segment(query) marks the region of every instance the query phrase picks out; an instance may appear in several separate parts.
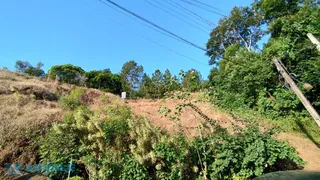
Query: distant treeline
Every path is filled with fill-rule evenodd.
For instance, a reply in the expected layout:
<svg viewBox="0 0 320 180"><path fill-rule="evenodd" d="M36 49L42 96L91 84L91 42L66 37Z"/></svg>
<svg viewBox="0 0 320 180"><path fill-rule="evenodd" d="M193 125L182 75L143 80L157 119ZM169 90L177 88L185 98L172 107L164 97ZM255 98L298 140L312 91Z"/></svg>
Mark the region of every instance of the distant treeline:
<svg viewBox="0 0 320 180"><path fill-rule="evenodd" d="M122 91L127 92L127 98L161 98L168 92L181 90L193 92L199 91L200 89L209 88L210 86L209 81L203 80L200 72L194 69L186 71L181 70L179 75L172 75L168 68L164 73L159 70L157 70L150 76L144 72L144 69L142 65L138 65L135 61L129 61L124 64L120 73L112 73L110 69L86 71L81 68L81 67L70 64L52 66L46 74L42 68L44 63L40 62L34 67L29 62L18 60L15 65L16 71L28 74L33 76L53 79L54 81L57 77L60 82L72 84L80 86L85 86L89 88L93 88L119 95Z"/></svg>

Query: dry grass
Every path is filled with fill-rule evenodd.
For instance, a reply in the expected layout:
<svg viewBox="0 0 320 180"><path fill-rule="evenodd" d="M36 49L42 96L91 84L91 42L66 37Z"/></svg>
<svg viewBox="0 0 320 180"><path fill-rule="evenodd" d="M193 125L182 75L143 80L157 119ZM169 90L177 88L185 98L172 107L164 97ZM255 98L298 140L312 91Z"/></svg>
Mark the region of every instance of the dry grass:
<svg viewBox="0 0 320 180"><path fill-rule="evenodd" d="M0 70L0 174L2 174L3 170L1 168L7 163L34 164L38 163L39 160L38 149L30 140L29 136L33 133L40 135L47 129L55 122L63 121L64 111L58 101L59 96L65 95L77 87L73 85L63 84L57 84L52 81L47 82L46 80L30 76L20 73L16 73L4 70ZM103 92L93 89L86 89L84 101L92 108L97 108L105 104L113 103L118 104L123 103L121 99L113 94ZM1 179L5 178L0 175L0 178Z"/></svg>
<svg viewBox="0 0 320 180"><path fill-rule="evenodd" d="M159 109L162 105L163 106L167 107L172 110L171 114L174 113L176 105L181 103L185 103L181 100L150 100L143 99L139 100L134 100L128 101L128 106L132 108L133 113L137 115L141 115L146 117L156 126L160 127L169 131L170 132L175 132L179 130L179 126L182 126L185 133L189 136L193 136L198 134L197 127L203 122L203 118L192 109L189 107L184 108L182 113L180 117L181 121L179 125L175 122L171 121L169 117L165 117L160 114ZM196 103L197 107L199 107L201 111L205 114L210 118L216 120L222 127L227 128L231 128L233 124L243 127L245 125L240 122L235 121L232 117L227 114L218 111L208 103L204 102L200 103Z"/></svg>
<svg viewBox="0 0 320 180"><path fill-rule="evenodd" d="M72 85L64 84L56 85L54 81L48 82L35 77L31 77L23 74L0 70L0 174L2 165L9 162L16 162L24 164L28 163L33 164L38 161L37 148L32 145L28 139L26 130L37 131L42 130L48 127L54 122L61 121L64 113L58 101L53 99L46 99L48 94L59 96L67 94L73 89L78 87ZM158 111L161 105L170 108L173 112L176 105L184 102L177 100L151 100L141 99L137 100L128 101L127 105L131 107L134 114L146 116L156 126L166 129L170 132L175 132L179 129L177 124L173 122L167 117L162 117ZM308 164L306 170L320 170L320 150L309 140L298 135L286 134L280 134L279 139L287 140L290 144L296 148L300 155ZM125 104L120 98L110 93L106 93L93 89L86 89L84 101L93 109L95 109L106 104ZM234 119L228 114L217 109L206 102L196 103L202 112L218 122L222 127L229 128L234 124L244 127L244 124ZM195 129L203 119L190 108L183 109L181 124L184 128L185 133L190 136L194 136L198 133ZM200 94L193 94L192 98L197 99ZM38 99L35 95L39 95Z"/></svg>
<svg viewBox="0 0 320 180"><path fill-rule="evenodd" d="M173 132L179 131L179 126L174 123L167 117L161 117L161 115L158 111L161 106L165 106L173 110L176 105L184 101L172 100L150 100L140 99L142 100L137 100L127 101L128 105L136 115L141 115L147 117L151 121L153 125L160 127L167 130L172 133ZM305 170L309 170L320 171L320 149L311 141L301 135L296 134L296 135L285 133L281 133L277 138L281 140L288 141L292 146L296 148L300 156L308 164L305 166ZM231 130L232 123L242 127L246 126L242 123L233 119L230 115L217 109L208 103L204 102L195 104L201 109L201 111L209 117L216 120L222 127L227 128ZM181 117L181 125L185 127L184 131L187 135L192 136L199 134L194 128L200 124L202 118L197 115L192 109L188 108L183 110ZM265 130L265 128L261 126L260 130ZM197 94L193 98L197 99Z"/></svg>
<svg viewBox="0 0 320 180"><path fill-rule="evenodd" d="M295 134L296 135L285 133L280 133L278 136L279 139L287 141L296 149L300 156L304 161L308 163L306 167L305 165L305 170L314 171L319 171L320 169L320 149L310 140L302 136Z"/></svg>

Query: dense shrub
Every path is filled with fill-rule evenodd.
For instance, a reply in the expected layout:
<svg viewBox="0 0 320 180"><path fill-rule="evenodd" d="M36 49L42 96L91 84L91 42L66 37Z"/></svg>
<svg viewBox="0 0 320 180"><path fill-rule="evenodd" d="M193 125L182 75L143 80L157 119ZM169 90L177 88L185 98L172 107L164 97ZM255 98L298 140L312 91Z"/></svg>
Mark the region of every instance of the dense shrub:
<svg viewBox="0 0 320 180"><path fill-rule="evenodd" d="M45 137L40 140L40 156L42 164L49 164L68 165L73 159L73 163L78 163L74 161L78 161L82 154L80 151L80 144L81 146L80 140L77 136L77 134L72 133L72 130L63 132L63 133L55 129L56 125ZM68 171L56 171L51 169L51 170L43 172L49 177L55 179L65 179L68 175ZM69 125L74 122L74 118L72 114L67 114L64 120L64 125ZM70 173L71 175L75 174L79 172L79 167L75 167L78 171Z"/></svg>
<svg viewBox="0 0 320 180"><path fill-rule="evenodd" d="M73 110L77 108L77 107L81 105L81 101L82 97L85 93L87 91L84 89L78 88L74 90L72 90L70 94L66 96L62 96L60 99L62 106L64 109Z"/></svg>
<svg viewBox="0 0 320 180"><path fill-rule="evenodd" d="M258 128L254 128L250 127L250 128L242 130L238 133L234 135L225 134L221 136L216 137L213 141L215 152L215 161L209 166L211 179L230 179L236 177L244 177L246 178L258 176L270 171L281 170L290 170L297 169L298 165L302 165L304 164L301 158L297 154L294 148L291 147L286 143L277 140L272 137L272 131L268 131L264 133L261 133ZM281 162L285 166L278 166Z"/></svg>
<svg viewBox="0 0 320 180"><path fill-rule="evenodd" d="M165 179L169 180L182 179L231 179L236 177L243 178L249 178L262 175L267 172L282 170L297 169L299 165L304 165L295 150L286 143L275 140L270 132L261 133L258 128L249 128L245 129L235 128L232 134L215 123L211 124L214 130L204 129L209 126L201 126L201 136L189 138L182 133L174 134L169 134L158 127L153 127L149 120L142 117L133 117L130 110L124 106L109 105L94 111L85 106L80 106L67 114L63 122L55 125L41 143L40 151L42 162L67 164L72 160L77 166L79 170L71 174L81 176L85 167L89 179ZM49 172L45 173L50 177L56 179L66 178L68 173ZM185 106L181 103L175 111L181 111ZM178 98L183 99L187 98L182 94L177 94ZM175 113L178 117L180 113ZM176 121L181 120L177 117Z"/></svg>

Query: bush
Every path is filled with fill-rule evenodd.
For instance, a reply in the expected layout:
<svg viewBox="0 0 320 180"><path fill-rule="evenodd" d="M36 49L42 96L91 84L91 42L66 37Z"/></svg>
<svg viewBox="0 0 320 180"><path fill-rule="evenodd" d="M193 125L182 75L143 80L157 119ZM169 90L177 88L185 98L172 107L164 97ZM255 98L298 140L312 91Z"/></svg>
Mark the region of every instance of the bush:
<svg viewBox="0 0 320 180"><path fill-rule="evenodd" d="M76 136L78 135L71 132L73 131L66 131L62 132L57 130L57 125L55 125L49 132L45 137L40 140L40 156L42 164L49 164L68 165L72 159L74 164L82 155L80 151L80 139ZM48 177L55 179L63 179L67 178L68 174L69 173L65 171L61 172L49 170L44 172ZM65 117L64 122L67 124L74 121L74 118L72 114L70 114ZM79 168L77 172L72 172L71 175L75 175L79 172Z"/></svg>
<svg viewBox="0 0 320 180"><path fill-rule="evenodd" d="M147 169L136 161L136 159L135 159L129 155L126 155L125 158L122 171L120 176L119 179L124 180L130 179L143 180L147 180L151 179L149 176Z"/></svg>
<svg viewBox="0 0 320 180"><path fill-rule="evenodd" d="M81 105L82 105L81 100L84 95L86 91L85 89L78 88L74 90L72 90L70 94L66 96L62 96L60 99L61 103L63 108L69 110L74 110Z"/></svg>
<svg viewBox="0 0 320 180"><path fill-rule="evenodd" d="M226 135L220 136L214 139L215 161L209 166L211 179L230 179L236 177L243 177L247 178L252 177L259 176L265 173L273 171L290 170L298 169L298 166L304 165L303 161L297 154L294 148L290 147L287 143L275 140L272 136L273 131L268 131L264 133L261 133L258 128L251 127L241 131L237 134L233 135Z"/></svg>
<svg viewBox="0 0 320 180"><path fill-rule="evenodd" d="M70 177L65 180L85 180L83 178L78 176L73 176L75 177Z"/></svg>

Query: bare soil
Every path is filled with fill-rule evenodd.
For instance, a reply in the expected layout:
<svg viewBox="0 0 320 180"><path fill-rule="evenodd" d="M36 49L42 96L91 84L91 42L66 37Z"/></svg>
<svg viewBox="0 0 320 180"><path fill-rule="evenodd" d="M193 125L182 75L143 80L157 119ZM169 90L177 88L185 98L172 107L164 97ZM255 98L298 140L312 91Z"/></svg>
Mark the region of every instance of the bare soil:
<svg viewBox="0 0 320 180"><path fill-rule="evenodd" d="M170 132L178 131L178 126L167 117L161 117L161 115L158 111L161 106L165 106L173 110L175 106L179 103L183 103L182 101L174 100L148 100L142 99L140 100L135 100L127 101L128 106L132 108L132 111L136 114L141 115L146 117L156 126L166 129ZM280 133L277 137L278 139L286 141L291 145L295 147L300 156L307 164L305 167L305 170L316 171L320 171L320 150L313 142L302 135L298 134ZM203 102L195 104L201 109L201 111L205 114L211 118L216 120L222 127L229 128L233 124L243 127L245 126L244 124L235 120L229 115L226 113L222 112L215 108L207 102ZM188 128L193 128L199 126L201 119L192 109L188 108L183 111L181 118L181 125ZM196 135L198 133L193 129L186 131L190 136Z"/></svg>

